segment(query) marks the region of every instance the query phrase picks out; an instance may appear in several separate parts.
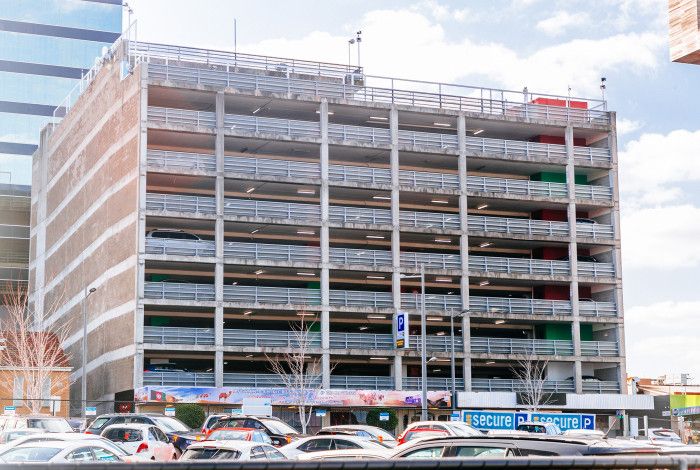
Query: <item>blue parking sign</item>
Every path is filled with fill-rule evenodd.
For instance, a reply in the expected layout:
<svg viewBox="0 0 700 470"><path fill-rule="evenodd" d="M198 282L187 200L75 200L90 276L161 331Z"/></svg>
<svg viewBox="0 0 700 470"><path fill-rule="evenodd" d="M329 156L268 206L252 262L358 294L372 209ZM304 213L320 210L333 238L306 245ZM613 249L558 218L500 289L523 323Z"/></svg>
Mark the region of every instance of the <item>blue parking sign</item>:
<svg viewBox="0 0 700 470"><path fill-rule="evenodd" d="M408 316L407 312L399 311L396 316L396 348L404 349L409 347L408 322Z"/></svg>

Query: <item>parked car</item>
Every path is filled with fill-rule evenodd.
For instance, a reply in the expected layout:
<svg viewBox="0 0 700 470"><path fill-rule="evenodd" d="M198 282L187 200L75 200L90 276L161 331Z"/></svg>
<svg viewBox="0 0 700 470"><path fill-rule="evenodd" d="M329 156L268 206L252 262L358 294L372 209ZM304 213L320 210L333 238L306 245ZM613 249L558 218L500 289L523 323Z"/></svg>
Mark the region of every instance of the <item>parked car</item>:
<svg viewBox="0 0 700 470"><path fill-rule="evenodd" d="M72 428L66 419L58 417L48 416L31 416L0 416L0 431L6 431L20 429L38 429L44 432L73 432Z"/></svg>
<svg viewBox="0 0 700 470"><path fill-rule="evenodd" d="M581 218L576 218L576 222L578 223L593 224L597 224L597 220L596 222L595 220L590 218L586 218L580 217Z"/></svg>
<svg viewBox="0 0 700 470"><path fill-rule="evenodd" d="M247 441L235 440L233 441L205 441L192 444L181 457L180 461L205 460L237 460L241 461L252 460L282 460L286 458L279 450L270 445L262 443Z"/></svg>
<svg viewBox="0 0 700 470"><path fill-rule="evenodd" d="M265 432L271 439L274 446L283 446L302 436L293 428L279 418L247 415L228 415L220 418L209 431L210 433L214 430L220 428L250 428L259 429Z"/></svg>
<svg viewBox="0 0 700 470"><path fill-rule="evenodd" d="M550 422L540 422L526 421L519 424L515 429L519 431L524 431L528 433L539 434L543 434L552 436L561 435L562 433L561 429L555 424Z"/></svg>
<svg viewBox="0 0 700 470"><path fill-rule="evenodd" d="M214 414L207 416L202 426L201 431L202 434L207 434L209 431L220 418L228 416L227 414Z"/></svg>
<svg viewBox="0 0 700 470"><path fill-rule="evenodd" d="M398 440L398 444L401 445L416 439L430 437L448 437L449 433L445 430L440 430L428 428L418 427L413 428L405 431L400 435Z"/></svg>
<svg viewBox="0 0 700 470"><path fill-rule="evenodd" d="M19 438L29 435L40 434L44 433L44 431L37 429L17 429L13 430L4 431L0 432L0 445L7 444Z"/></svg>
<svg viewBox="0 0 700 470"><path fill-rule="evenodd" d="M54 441L70 443L75 442L94 442L105 446L124 460L130 461L130 454L122 447L101 436L73 432L65 433L47 433L43 432L23 436L11 441L0 449L0 456L9 449L23 445L27 445L44 442Z"/></svg>
<svg viewBox="0 0 700 470"><path fill-rule="evenodd" d="M116 424L105 427L100 435L118 444L128 452L145 460L164 461L169 461L177 459L177 451L166 435L161 429L154 425L133 423L135 424Z"/></svg>
<svg viewBox="0 0 700 470"><path fill-rule="evenodd" d="M175 446L176 452L179 456L185 450L190 443L203 439L202 435L192 431L183 423L175 418L153 413L113 413L98 416L89 426L85 432L89 434L95 434L100 435L105 427L116 424L148 424L158 426L168 437L171 443Z"/></svg>
<svg viewBox="0 0 700 470"><path fill-rule="evenodd" d="M677 443L682 443L680 436L670 429L664 428L649 428L647 437L650 442L654 444Z"/></svg>
<svg viewBox="0 0 700 470"><path fill-rule="evenodd" d="M219 428L214 430L207 436L206 440L215 441L220 440L240 440L256 442L260 442L272 445L272 440L264 431L250 428Z"/></svg>
<svg viewBox="0 0 700 470"><path fill-rule="evenodd" d="M169 239L192 240L201 240L200 236L178 229L162 228L159 228L148 231L146 234L146 238L164 238Z"/></svg>
<svg viewBox="0 0 700 470"><path fill-rule="evenodd" d="M122 458L110 448L93 440L85 441L64 442L52 440L21 445L8 450L0 456L4 463L23 463L38 462L63 463L95 461L104 462L122 462Z"/></svg>
<svg viewBox="0 0 700 470"><path fill-rule="evenodd" d="M184 368L180 367L175 364L165 363L155 364L146 365L143 372L188 372L188 370Z"/></svg>
<svg viewBox="0 0 700 470"><path fill-rule="evenodd" d="M304 453L310 453L323 451L353 449L365 449L386 451L388 448L380 443L360 437L347 435L339 435L337 436L325 435L302 438L297 440L280 448L280 451L288 458L292 459Z"/></svg>
<svg viewBox="0 0 700 470"><path fill-rule="evenodd" d="M392 448L397 446L398 442L392 434L382 428L366 425L340 425L336 426L330 426L322 428L316 435L353 435L359 437L364 438L378 442Z"/></svg>
<svg viewBox="0 0 700 470"><path fill-rule="evenodd" d="M411 433L413 429L422 428L421 432L436 431L443 431L445 436L479 436L483 435L481 432L463 422L455 421L421 421L410 424L398 438L399 445L400 444L408 440L406 437L407 433ZM413 439L418 436L412 436L411 438Z"/></svg>
<svg viewBox="0 0 700 470"><path fill-rule="evenodd" d="M658 455L658 448L651 446L631 445L629 441L610 439L565 438L561 436L551 436L543 434L500 436L442 437L422 439L396 448L391 458L430 459L449 457L461 457L496 458L526 456L567 456L590 455L641 455L645 456Z"/></svg>
<svg viewBox="0 0 700 470"><path fill-rule="evenodd" d="M577 261L582 262L591 262L593 263L598 262L598 259L593 256L589 255L577 255ZM562 257L558 258L559 261L569 261L569 256L567 255Z"/></svg>

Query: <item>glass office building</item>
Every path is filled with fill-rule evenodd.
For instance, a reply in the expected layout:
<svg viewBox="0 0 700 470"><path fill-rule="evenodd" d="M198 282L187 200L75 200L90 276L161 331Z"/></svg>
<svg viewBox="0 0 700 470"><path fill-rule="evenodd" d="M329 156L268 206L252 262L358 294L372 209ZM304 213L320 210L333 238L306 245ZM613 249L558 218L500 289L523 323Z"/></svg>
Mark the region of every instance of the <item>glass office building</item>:
<svg viewBox="0 0 700 470"><path fill-rule="evenodd" d="M119 36L122 29L122 0L0 0L0 183L28 184L31 179L31 156L37 147L40 131L45 124L51 120L55 109L64 99L84 73L90 69L105 47L111 45Z"/></svg>

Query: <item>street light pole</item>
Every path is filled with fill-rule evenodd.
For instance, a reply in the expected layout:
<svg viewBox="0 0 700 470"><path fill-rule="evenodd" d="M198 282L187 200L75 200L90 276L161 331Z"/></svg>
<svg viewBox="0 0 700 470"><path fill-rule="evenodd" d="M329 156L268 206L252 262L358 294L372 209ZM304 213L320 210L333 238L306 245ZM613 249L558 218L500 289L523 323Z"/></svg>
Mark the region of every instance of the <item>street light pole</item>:
<svg viewBox="0 0 700 470"><path fill-rule="evenodd" d="M82 363L81 386L81 397L82 409L81 416L86 418L87 392L87 375L86 371L87 357L87 323L86 300L96 289L95 287L88 289L85 285L84 292L84 296L82 302L82 317L83 321L82 330Z"/></svg>
<svg viewBox="0 0 700 470"><path fill-rule="evenodd" d="M421 294L421 382L422 388L421 411L421 420L425 422L428 418L427 407L427 369L426 342L427 338L426 331L425 290L425 272L424 265L421 265L420 270Z"/></svg>
<svg viewBox="0 0 700 470"><path fill-rule="evenodd" d="M453 412L456 408L456 377L455 350L454 345L455 341L454 328L454 309L450 313L450 320L451 342L451 386L452 388L451 393L452 397L451 402Z"/></svg>

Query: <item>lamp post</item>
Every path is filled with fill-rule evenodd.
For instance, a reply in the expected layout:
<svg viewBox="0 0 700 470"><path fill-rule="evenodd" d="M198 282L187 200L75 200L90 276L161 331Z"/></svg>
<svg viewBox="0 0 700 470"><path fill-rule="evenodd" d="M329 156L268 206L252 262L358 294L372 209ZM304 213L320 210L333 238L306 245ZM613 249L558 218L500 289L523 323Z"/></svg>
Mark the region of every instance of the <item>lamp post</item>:
<svg viewBox="0 0 700 470"><path fill-rule="evenodd" d="M425 302L425 272L424 265L421 264L419 274L415 275L400 275L402 279L420 278L421 292L421 305L420 309L421 325L421 389L422 393L421 404L421 421L427 421L427 371L426 348L426 325Z"/></svg>
<svg viewBox="0 0 700 470"><path fill-rule="evenodd" d="M352 44L355 44L356 40L353 38L352 38L348 40L348 73L352 73L351 60L351 48Z"/></svg>
<svg viewBox="0 0 700 470"><path fill-rule="evenodd" d="M87 285L84 289L84 296L81 303L82 305L83 332L82 341L82 363L81 386L81 395L82 409L81 416L85 417L87 401L87 381L86 383L87 375L86 371L87 357L87 324L86 301L89 296L96 291L96 287L88 288Z"/></svg>
<svg viewBox="0 0 700 470"><path fill-rule="evenodd" d="M450 321L451 343L451 376L452 410L455 411L456 409L456 371L455 348L454 320L455 316L459 318L465 314L469 313L469 310L464 310L460 311L456 316L453 308L450 313Z"/></svg>

